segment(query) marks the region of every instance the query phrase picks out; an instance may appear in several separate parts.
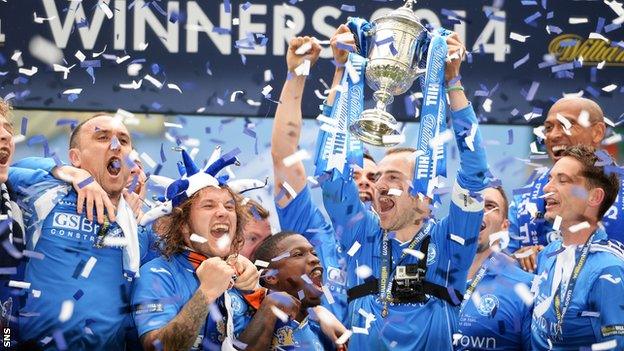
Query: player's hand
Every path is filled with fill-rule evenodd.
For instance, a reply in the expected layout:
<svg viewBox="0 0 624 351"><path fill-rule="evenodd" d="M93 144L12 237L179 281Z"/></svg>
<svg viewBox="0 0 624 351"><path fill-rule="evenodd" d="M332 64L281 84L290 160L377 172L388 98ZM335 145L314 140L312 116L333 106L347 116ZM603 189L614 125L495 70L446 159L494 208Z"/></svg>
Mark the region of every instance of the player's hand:
<svg viewBox="0 0 624 351"><path fill-rule="evenodd" d="M339 64L344 65L348 58L349 50L354 51L356 50L355 39L352 33L349 28L345 24L341 24L331 38L330 43L335 61ZM346 49L350 47L352 49Z"/></svg>
<svg viewBox="0 0 624 351"><path fill-rule="evenodd" d="M334 342L347 330L343 324L328 310L322 306L317 306L313 308L318 318L319 322L322 332Z"/></svg>
<svg viewBox="0 0 624 351"><path fill-rule="evenodd" d="M303 64L305 60L309 60L312 67L317 61L320 54L321 48L316 39L308 36L303 37L299 36L290 40L289 46L286 57L288 70L290 72L295 72L296 68Z"/></svg>
<svg viewBox="0 0 624 351"><path fill-rule="evenodd" d="M446 39L448 50L447 60L445 68L445 80L447 83L455 78L459 76L461 64L464 57L466 53L466 49L462 42L461 42L457 33L453 33L445 38Z"/></svg>
<svg viewBox="0 0 624 351"><path fill-rule="evenodd" d="M256 289L258 286L260 274L258 270L250 260L245 257L241 255L237 255L235 261L229 264L233 264L238 276L235 282L234 287L239 290L246 291L250 291Z"/></svg>
<svg viewBox="0 0 624 351"><path fill-rule="evenodd" d="M138 194L134 192L130 192L126 189L124 189L123 192L124 199L132 210L137 222L140 222L144 214L142 207L143 203L141 198Z"/></svg>
<svg viewBox="0 0 624 351"><path fill-rule="evenodd" d="M543 250L544 246L540 245L535 245L533 246L529 246L523 247L517 250L513 255L519 263L522 269L528 272L535 272L537 265L537 256L539 252Z"/></svg>
<svg viewBox="0 0 624 351"><path fill-rule="evenodd" d="M283 292L274 292L267 295L263 301L260 308L266 313L270 313L273 314L271 307L275 307L282 311L292 319L296 318L299 312L301 305L300 301L287 293Z"/></svg>
<svg viewBox="0 0 624 351"><path fill-rule="evenodd" d="M86 203L86 216L88 220L93 221L93 211L95 206L97 221L99 224L103 224L105 220L105 210L110 222L116 222L116 210L108 195L100 185L93 179L89 184L81 186L82 183L89 178L93 176L86 170L72 167L71 180L73 186L77 193L77 213L81 214Z"/></svg>
<svg viewBox="0 0 624 351"><path fill-rule="evenodd" d="M204 293L208 299L212 301L215 300L225 292L230 286L232 282L232 276L236 274L235 269L222 259L218 257L212 257L202 262L196 271L196 273L200 282L200 288Z"/></svg>

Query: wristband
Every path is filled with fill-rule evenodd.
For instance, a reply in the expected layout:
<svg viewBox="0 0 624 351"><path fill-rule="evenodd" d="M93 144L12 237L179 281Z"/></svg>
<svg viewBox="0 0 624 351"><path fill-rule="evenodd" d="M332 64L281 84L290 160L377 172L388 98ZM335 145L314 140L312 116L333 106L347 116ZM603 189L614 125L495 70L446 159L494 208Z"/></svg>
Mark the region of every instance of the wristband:
<svg viewBox="0 0 624 351"><path fill-rule="evenodd" d="M447 87L446 90L447 92L458 91L464 91L464 87L460 85L456 85L456 86Z"/></svg>

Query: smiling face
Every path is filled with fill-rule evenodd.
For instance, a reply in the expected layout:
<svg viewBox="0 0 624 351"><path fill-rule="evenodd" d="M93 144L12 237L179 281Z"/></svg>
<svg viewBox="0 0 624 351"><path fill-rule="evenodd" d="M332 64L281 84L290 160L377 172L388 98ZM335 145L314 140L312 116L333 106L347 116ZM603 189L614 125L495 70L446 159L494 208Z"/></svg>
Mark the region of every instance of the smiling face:
<svg viewBox="0 0 624 351"><path fill-rule="evenodd" d="M322 280L323 268L314 248L304 236L298 234L294 234L286 237L279 241L276 248L277 257L282 255L287 256L276 261L273 261L269 267L270 271L270 278L266 279L270 289L285 292L296 298L301 300L303 308L316 306L320 304L320 299L323 294L322 287ZM300 292L303 292L303 299L300 298Z"/></svg>
<svg viewBox="0 0 624 351"><path fill-rule="evenodd" d="M73 166L84 169L90 173L95 181L113 198L117 198L127 183L131 170L127 163L127 159L132 147L129 132L121 120L110 116L103 115L90 119L81 126L76 137L77 143L70 149L69 156Z"/></svg>
<svg viewBox="0 0 624 351"><path fill-rule="evenodd" d="M487 188L483 191L484 205L484 214L479 234L478 241L477 253L480 253L486 250L490 247L489 238L491 234L506 230L509 228L509 221L507 220L506 201L500 191L495 188Z"/></svg>
<svg viewBox="0 0 624 351"><path fill-rule="evenodd" d="M605 133L605 125L603 121L603 115L599 106L591 100L580 98L565 98L559 100L552 106L544 123L544 134L546 138L545 143L547 151L551 159L555 162L561 158L561 154L567 146L580 145L584 145L596 147L600 145ZM566 119L569 123L566 128ZM587 116L579 119L583 115Z"/></svg>
<svg viewBox="0 0 624 351"><path fill-rule="evenodd" d="M8 178L8 172L15 150L15 146L14 142L13 137L14 132L12 123L4 116L0 116L0 183L5 183Z"/></svg>
<svg viewBox="0 0 624 351"><path fill-rule="evenodd" d="M582 175L582 163L572 157L566 156L557 161L551 170L549 176L549 181L544 188L544 194L553 193L545 198L546 206L545 218L552 222L559 215L562 219L562 227L571 225L583 222L587 220L589 211L588 200L590 195L590 191L587 186L587 181Z"/></svg>
<svg viewBox="0 0 624 351"><path fill-rule="evenodd" d="M197 198L193 203L191 207L189 221L187 225L185 236L186 241L189 246L208 257L226 257L232 254L232 241L235 237L237 229L237 217L235 200L227 189L212 187L206 187L200 191ZM206 242L190 241L190 235L194 233L206 240Z"/></svg>
<svg viewBox="0 0 624 351"><path fill-rule="evenodd" d="M360 200L364 202L371 201L374 199L375 186L374 186L377 169L376 164L372 160L365 158L363 164L365 168L360 168L358 165L354 166L353 171L353 178L356 183L358 187L359 194Z"/></svg>
<svg viewBox="0 0 624 351"><path fill-rule="evenodd" d="M414 165L414 161L409 152L399 152L390 154L384 157L378 165L377 180L375 184L376 189L375 198L373 205L379 215L381 227L386 230L392 231L401 229L413 224L429 216L430 212L429 207L429 200L411 196L409 195Z"/></svg>

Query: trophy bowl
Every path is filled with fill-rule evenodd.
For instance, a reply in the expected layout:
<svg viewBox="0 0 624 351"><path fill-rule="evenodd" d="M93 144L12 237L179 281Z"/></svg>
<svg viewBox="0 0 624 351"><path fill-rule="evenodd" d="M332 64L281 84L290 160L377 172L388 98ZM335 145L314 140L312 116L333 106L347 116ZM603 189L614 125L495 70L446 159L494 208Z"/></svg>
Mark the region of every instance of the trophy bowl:
<svg viewBox="0 0 624 351"><path fill-rule="evenodd" d="M358 120L350 126L350 131L356 135L360 140L366 143L379 146L392 146L398 144L397 138L384 138L384 136L399 136L401 132L395 118L386 110L387 106L393 102L394 96L405 93L412 85L415 79L424 74L425 70L418 67L422 59L422 40L423 34L426 30L412 9L413 0L406 0L405 5L385 15L373 20L373 43L368 55L368 63L365 71L366 81L369 87L376 91L373 94L377 107L363 111Z"/></svg>

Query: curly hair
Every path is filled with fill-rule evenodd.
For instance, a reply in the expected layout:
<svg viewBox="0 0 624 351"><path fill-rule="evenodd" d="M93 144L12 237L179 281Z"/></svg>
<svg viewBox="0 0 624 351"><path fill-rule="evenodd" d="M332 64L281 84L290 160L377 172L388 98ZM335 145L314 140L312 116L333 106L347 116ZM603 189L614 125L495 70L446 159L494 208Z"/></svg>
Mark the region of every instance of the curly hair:
<svg viewBox="0 0 624 351"><path fill-rule="evenodd" d="M168 258L183 251L185 246L183 229L185 224L189 225L192 208L195 203L206 188L204 188L194 194L180 205L173 208L172 213L157 220L154 225L154 230L159 235L158 244L162 255ZM238 254L244 243L243 228L249 217L248 209L242 203L243 198L225 185L222 189L226 189L235 201L235 209L237 220L237 228L230 246L230 254Z"/></svg>
<svg viewBox="0 0 624 351"><path fill-rule="evenodd" d="M0 98L0 117L3 117L7 119L8 120L10 120L10 116L11 106L8 102Z"/></svg>

